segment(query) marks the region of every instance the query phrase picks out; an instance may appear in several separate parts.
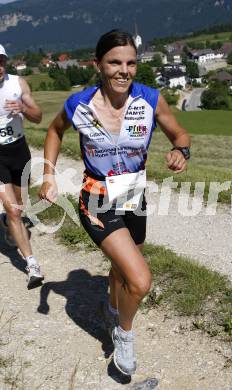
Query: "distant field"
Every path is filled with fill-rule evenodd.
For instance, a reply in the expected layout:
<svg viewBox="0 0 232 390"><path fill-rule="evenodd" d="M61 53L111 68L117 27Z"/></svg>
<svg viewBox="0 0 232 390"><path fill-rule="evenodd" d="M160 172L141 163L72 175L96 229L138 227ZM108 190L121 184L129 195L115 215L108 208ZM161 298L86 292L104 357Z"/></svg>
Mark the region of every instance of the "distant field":
<svg viewBox="0 0 232 390"><path fill-rule="evenodd" d="M73 93L72 89L71 91L43 91L33 92L33 96L35 100L40 107L41 107L43 114L43 119L39 127L42 128L47 128L48 125L55 116L61 109L63 106L64 102L67 98L69 96ZM28 122L26 122L26 127L31 128L37 128L37 126Z"/></svg>
<svg viewBox="0 0 232 390"><path fill-rule="evenodd" d="M36 88L37 90L41 82L46 82L46 84L50 82L53 82L52 77L51 79L47 73L42 73L40 74L35 74L28 76L25 77L26 81L27 80L31 87L33 91L36 91Z"/></svg>
<svg viewBox="0 0 232 390"><path fill-rule="evenodd" d="M230 42L231 40L232 31L230 32L225 32L209 34L204 34L194 37L190 37L183 40L186 41L190 41L199 42L208 40L212 42L221 41L226 42L226 41Z"/></svg>
<svg viewBox="0 0 232 390"><path fill-rule="evenodd" d="M195 134L203 134L226 135L232 135L232 111L214 110L208 111L183 112L180 111L175 112L175 116L182 126L186 128L190 133Z"/></svg>

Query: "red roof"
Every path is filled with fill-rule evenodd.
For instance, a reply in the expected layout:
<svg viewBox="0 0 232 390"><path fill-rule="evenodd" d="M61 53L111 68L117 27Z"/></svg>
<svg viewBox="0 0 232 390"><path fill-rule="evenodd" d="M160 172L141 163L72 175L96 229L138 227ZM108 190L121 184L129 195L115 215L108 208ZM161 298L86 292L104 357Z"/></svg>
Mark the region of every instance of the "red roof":
<svg viewBox="0 0 232 390"><path fill-rule="evenodd" d="M67 61L69 59L69 55L67 53L64 53L60 54L60 56L58 58L59 61Z"/></svg>

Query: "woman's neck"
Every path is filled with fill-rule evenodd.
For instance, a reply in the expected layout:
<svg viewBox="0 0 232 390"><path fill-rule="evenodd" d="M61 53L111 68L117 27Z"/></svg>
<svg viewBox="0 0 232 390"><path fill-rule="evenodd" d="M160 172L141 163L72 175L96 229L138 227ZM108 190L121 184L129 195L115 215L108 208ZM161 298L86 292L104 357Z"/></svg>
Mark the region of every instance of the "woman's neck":
<svg viewBox="0 0 232 390"><path fill-rule="evenodd" d="M107 105L111 105L113 108L118 109L122 108L125 104L128 98L128 93L122 94L112 93L112 91L108 91L108 89L107 88L101 87L100 91L103 99L104 101Z"/></svg>

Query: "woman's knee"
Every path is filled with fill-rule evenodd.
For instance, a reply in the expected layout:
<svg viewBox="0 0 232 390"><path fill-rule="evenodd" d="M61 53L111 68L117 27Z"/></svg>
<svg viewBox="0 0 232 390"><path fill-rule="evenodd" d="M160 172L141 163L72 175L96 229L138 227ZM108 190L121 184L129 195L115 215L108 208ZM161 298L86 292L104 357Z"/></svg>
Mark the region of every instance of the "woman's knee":
<svg viewBox="0 0 232 390"><path fill-rule="evenodd" d="M7 217L8 219L13 221L21 219L21 217L22 211L14 205L7 205L6 207L5 205L6 214L7 212Z"/></svg>
<svg viewBox="0 0 232 390"><path fill-rule="evenodd" d="M143 299L149 292L151 287L152 281L152 277L150 271L149 271L142 275L141 275L135 280L131 282L128 282L127 285L129 292L136 296L140 299Z"/></svg>

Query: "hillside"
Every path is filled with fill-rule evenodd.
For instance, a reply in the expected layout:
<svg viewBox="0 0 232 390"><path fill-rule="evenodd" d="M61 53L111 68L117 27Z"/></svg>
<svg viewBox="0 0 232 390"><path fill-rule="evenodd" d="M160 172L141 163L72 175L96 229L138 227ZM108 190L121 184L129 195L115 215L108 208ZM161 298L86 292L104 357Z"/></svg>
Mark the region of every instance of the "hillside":
<svg viewBox="0 0 232 390"><path fill-rule="evenodd" d="M218 24L231 22L232 14L232 0L178 0L174 2L170 0L127 0L32 0L21 0L8 4L2 5L0 9L0 21L1 43L7 46L9 53L18 52L28 48L33 49L43 48L50 49L70 49L78 47L93 46L101 33L113 28L121 28L133 32L135 18L139 27L139 31L145 41L153 38L171 35L182 35Z"/></svg>

